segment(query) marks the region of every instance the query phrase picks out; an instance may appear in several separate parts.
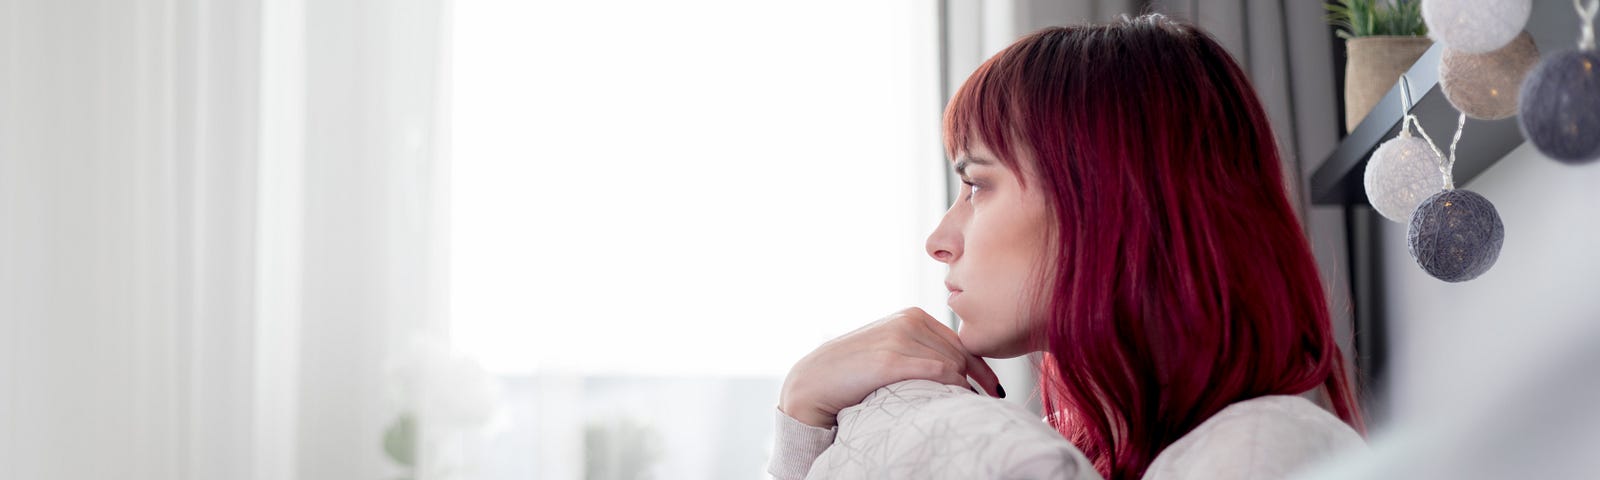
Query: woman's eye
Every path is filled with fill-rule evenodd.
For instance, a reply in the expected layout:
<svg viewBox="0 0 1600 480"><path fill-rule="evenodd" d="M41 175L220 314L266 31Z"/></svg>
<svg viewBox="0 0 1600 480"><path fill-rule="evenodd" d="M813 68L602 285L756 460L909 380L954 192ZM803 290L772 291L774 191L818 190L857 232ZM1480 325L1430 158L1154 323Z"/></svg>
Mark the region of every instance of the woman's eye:
<svg viewBox="0 0 1600 480"><path fill-rule="evenodd" d="M962 180L962 183L969 188L969 192L966 198L967 201L971 201L972 197L980 187L980 186L970 181L966 180Z"/></svg>

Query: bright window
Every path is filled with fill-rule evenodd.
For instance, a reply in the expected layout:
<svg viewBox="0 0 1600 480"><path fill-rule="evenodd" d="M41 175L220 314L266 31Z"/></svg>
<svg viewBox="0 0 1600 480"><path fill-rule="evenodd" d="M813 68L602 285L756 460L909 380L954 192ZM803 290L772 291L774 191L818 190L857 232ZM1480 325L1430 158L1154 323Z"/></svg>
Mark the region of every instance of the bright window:
<svg viewBox="0 0 1600 480"><path fill-rule="evenodd" d="M783 2L711 1L516 2L455 1L452 63L452 336L457 348L475 356L504 380L512 425L488 449L489 478L626 478L636 470L661 478L762 478L777 390L790 365L821 342L909 305L943 316L943 267L926 256L922 243L944 209L945 188L937 128L940 107L935 3L915 0Z"/></svg>

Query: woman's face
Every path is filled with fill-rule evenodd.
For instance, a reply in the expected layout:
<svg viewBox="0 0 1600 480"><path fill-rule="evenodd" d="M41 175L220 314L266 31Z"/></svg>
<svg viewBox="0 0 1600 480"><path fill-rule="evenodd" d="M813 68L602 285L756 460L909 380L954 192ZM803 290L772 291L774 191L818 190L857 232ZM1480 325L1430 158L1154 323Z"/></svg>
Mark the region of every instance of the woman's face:
<svg viewBox="0 0 1600 480"><path fill-rule="evenodd" d="M962 320L958 334L965 348L976 355L998 358L1010 358L1037 350L1032 335L1045 311L1044 302L1033 298L1036 270L1047 265L1050 220L1044 197L1029 158L1020 159L1028 188L983 145L973 141L968 151L957 156L954 167L964 182L959 197L927 240L926 249L933 258L950 266L946 284L951 291L947 303Z"/></svg>

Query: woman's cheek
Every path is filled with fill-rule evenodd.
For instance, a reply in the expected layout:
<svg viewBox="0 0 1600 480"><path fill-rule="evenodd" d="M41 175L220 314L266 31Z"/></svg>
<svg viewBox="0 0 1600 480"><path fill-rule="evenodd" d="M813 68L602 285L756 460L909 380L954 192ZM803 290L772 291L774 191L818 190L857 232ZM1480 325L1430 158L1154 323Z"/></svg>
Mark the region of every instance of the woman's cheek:
<svg viewBox="0 0 1600 480"><path fill-rule="evenodd" d="M965 349L972 353L984 357L1010 356L1009 352L1018 350L1018 344L1025 337L1019 329L1017 319L1000 316L980 316L969 319L964 317L958 335Z"/></svg>

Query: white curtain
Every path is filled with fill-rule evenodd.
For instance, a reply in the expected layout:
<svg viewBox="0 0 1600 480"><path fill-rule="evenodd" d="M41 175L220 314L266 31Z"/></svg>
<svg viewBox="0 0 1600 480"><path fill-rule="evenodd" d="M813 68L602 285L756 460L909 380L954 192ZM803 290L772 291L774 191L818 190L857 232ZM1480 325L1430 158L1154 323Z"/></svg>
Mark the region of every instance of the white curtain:
<svg viewBox="0 0 1600 480"><path fill-rule="evenodd" d="M402 411L417 411L419 373L440 370L417 362L443 340L445 178L440 112L447 18L443 0L73 1L2 0L0 4L0 478L264 479L397 478L409 472L383 448L384 434ZM425 443L420 476L446 471L440 445ZM423 437L445 431L422 422Z"/></svg>

